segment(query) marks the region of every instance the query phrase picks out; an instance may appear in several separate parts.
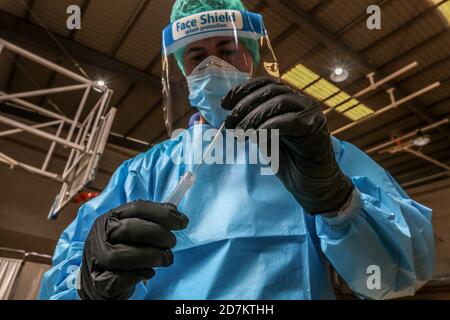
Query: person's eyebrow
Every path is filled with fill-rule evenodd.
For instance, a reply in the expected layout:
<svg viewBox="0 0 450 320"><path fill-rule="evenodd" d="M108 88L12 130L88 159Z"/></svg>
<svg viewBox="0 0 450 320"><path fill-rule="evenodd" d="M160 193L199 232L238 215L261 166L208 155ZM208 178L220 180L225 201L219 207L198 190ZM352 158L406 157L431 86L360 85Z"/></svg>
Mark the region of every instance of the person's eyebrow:
<svg viewBox="0 0 450 320"><path fill-rule="evenodd" d="M235 41L231 40L224 40L222 41L221 41L218 43L217 44L218 48L220 46L225 46L231 44L235 44Z"/></svg>
<svg viewBox="0 0 450 320"><path fill-rule="evenodd" d="M188 49L187 50L186 54L196 53L197 52L204 52L206 49L203 47L192 47Z"/></svg>

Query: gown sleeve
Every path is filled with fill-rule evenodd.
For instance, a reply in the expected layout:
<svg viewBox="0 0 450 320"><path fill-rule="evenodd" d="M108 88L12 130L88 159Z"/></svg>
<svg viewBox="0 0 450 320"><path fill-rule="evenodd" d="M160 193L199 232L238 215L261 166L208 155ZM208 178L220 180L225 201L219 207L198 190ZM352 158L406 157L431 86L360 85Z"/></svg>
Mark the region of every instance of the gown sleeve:
<svg viewBox="0 0 450 320"><path fill-rule="evenodd" d="M435 253L430 209L413 200L404 192L391 175L357 147L333 138L336 157L343 172L352 179L355 188L350 205L335 218L316 217L316 228L322 251L336 270L349 286L359 297L367 299L389 299L412 295L429 280L433 272Z"/></svg>
<svg viewBox="0 0 450 320"><path fill-rule="evenodd" d="M80 299L77 293L77 279L82 260L83 249L85 240L96 218L114 208L128 202L127 195L125 189L127 185L132 184L131 180L133 175L130 171L130 164L133 160L126 160L114 173L107 186L100 195L83 205L78 212L77 216L73 222L64 230L56 246L52 263L52 268L45 273L41 284L39 299L64 300L75 300ZM139 283L136 287L135 292L130 299L143 299L147 295L147 291L143 283Z"/></svg>

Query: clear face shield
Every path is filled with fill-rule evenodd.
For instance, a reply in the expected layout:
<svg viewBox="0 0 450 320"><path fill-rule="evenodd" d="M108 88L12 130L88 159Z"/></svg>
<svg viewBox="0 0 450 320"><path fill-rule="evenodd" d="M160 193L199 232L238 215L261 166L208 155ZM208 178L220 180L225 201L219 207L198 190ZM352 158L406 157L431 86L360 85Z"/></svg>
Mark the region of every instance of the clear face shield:
<svg viewBox="0 0 450 320"><path fill-rule="evenodd" d="M199 112L209 125L217 129L229 113L221 108L220 101L230 90L252 77L265 76L279 78L279 71L277 61L273 52L261 15L244 11L226 10L216 10L195 14L178 20L166 27L163 32L162 64L163 68L163 102L166 127L170 135L175 129L186 128L192 115Z"/></svg>

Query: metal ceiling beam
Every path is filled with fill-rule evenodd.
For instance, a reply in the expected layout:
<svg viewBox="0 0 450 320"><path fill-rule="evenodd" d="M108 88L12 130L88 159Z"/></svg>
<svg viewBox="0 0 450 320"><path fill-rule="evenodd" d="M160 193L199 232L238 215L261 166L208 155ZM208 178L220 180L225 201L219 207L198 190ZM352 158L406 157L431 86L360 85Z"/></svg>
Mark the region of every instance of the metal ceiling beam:
<svg viewBox="0 0 450 320"><path fill-rule="evenodd" d="M108 143L128 149L133 150L139 152L145 152L149 150L151 146L151 145L145 142L141 142L134 139L130 139L121 135L113 133L112 132L108 138Z"/></svg>
<svg viewBox="0 0 450 320"><path fill-rule="evenodd" d="M450 176L450 172L444 172L446 171L439 173L431 175L429 174L431 173L427 173L425 178L423 178L415 180L410 180L407 182L401 184L402 188L406 189L419 187L423 185L441 181L442 180L446 179ZM436 181L431 181L434 180Z"/></svg>
<svg viewBox="0 0 450 320"><path fill-rule="evenodd" d="M386 67L386 66L396 62L404 58L409 54L414 51L426 46L430 44L436 40L450 32L450 26L447 26L447 27L432 36L427 38L413 47L398 55L392 59L386 62L378 68L382 69Z"/></svg>
<svg viewBox="0 0 450 320"><path fill-rule="evenodd" d="M333 3L336 0L321 0L313 7L309 10L308 9L308 13L312 16L316 15L317 13Z"/></svg>
<svg viewBox="0 0 450 320"><path fill-rule="evenodd" d="M50 88L53 82L56 77L56 72L52 70L48 78L46 83L45 88ZM43 96L39 99L39 101L37 105L39 106L43 106L45 101L47 100L45 99L49 97ZM61 64L61 60L57 60L55 63L59 65ZM9 92L8 90L5 92Z"/></svg>
<svg viewBox="0 0 450 320"><path fill-rule="evenodd" d="M10 92L12 87L14 78L17 68L18 63L13 63L13 64L10 71L6 88L6 92ZM25 19L28 21L30 17L35 3L35 0L29 0L27 4L23 3L22 4L26 5L26 10ZM11 56L12 59L18 61L20 58L17 54L13 53Z"/></svg>
<svg viewBox="0 0 450 320"><path fill-rule="evenodd" d="M117 108L119 108L131 92L135 89L136 85L135 83L132 83L127 89L120 99L119 98L119 102L117 104ZM159 53L153 57L147 66L145 70L146 73L150 73L153 67L154 67L161 57Z"/></svg>
<svg viewBox="0 0 450 320"><path fill-rule="evenodd" d="M402 185L407 184L412 181L425 179L435 174L445 172L450 176L450 172L443 169L430 163L427 165L427 161L424 160L416 166L410 168L407 172L410 174L393 174L394 178ZM425 162L425 167L424 165Z"/></svg>
<svg viewBox="0 0 450 320"><path fill-rule="evenodd" d="M80 14L81 22L91 2L91 0L83 0L83 1L80 7ZM72 29L68 37L69 39L73 39L78 31L78 29Z"/></svg>
<svg viewBox="0 0 450 320"><path fill-rule="evenodd" d="M280 16L292 23L297 23L301 22L302 29L310 36L330 47L331 50L337 50L347 55L349 59L350 59L364 68L369 73L374 72L378 75L382 76L386 75L372 63L368 61L361 55L349 46L335 37L335 35L314 19L297 5L291 1L281 0L265 0L274 12L278 12ZM432 123L437 121L436 116L424 108L424 106L416 100L414 105L412 103L410 110L427 122ZM442 127L437 130L450 140L450 127ZM396 91L403 96L408 96L398 87Z"/></svg>
<svg viewBox="0 0 450 320"><path fill-rule="evenodd" d="M145 114L125 133L125 137L129 137L147 118L162 104L162 98L160 98L153 106L149 108Z"/></svg>
<svg viewBox="0 0 450 320"><path fill-rule="evenodd" d="M397 180L402 188L408 192L408 189L415 188L436 183L444 182L450 175L450 173L443 170L437 169L429 169L427 170L422 170L420 175L414 175L407 177L401 181ZM418 196L414 192L413 197Z"/></svg>
<svg viewBox="0 0 450 320"><path fill-rule="evenodd" d="M277 37L272 41L271 42L272 46L274 49L279 46L296 31L300 30L299 26L296 24L292 24Z"/></svg>
<svg viewBox="0 0 450 320"><path fill-rule="evenodd" d="M405 141L403 140L414 138L417 134L419 132L424 133L428 133L428 132L433 130L439 126L444 124L448 124L450 122L450 118L446 117L439 121L434 124L419 128L415 128L415 130L411 130L410 129L408 133L401 134L403 135L398 139L401 141ZM370 148L366 148L364 151L368 154L378 152L394 145L396 141L394 139L390 139L390 140L380 143Z"/></svg>
<svg viewBox="0 0 450 320"><path fill-rule="evenodd" d="M446 178L450 176L450 172L443 170L443 169L433 165L426 166L424 170L423 164L408 171L411 173L412 171L412 174L398 176L394 176L397 182L403 187L410 185L415 181L422 182L424 185L426 181L431 182L429 180L430 178L437 181Z"/></svg>
<svg viewBox="0 0 450 320"><path fill-rule="evenodd" d="M383 124L384 128L388 128L392 126L396 123L400 121L405 121L403 120L411 119L411 122L409 123L409 127L405 128L400 128L398 129L407 130L411 130L416 127L417 127L417 123L413 120L418 117L414 114L409 115L411 116L401 118L391 119L390 121ZM370 142L363 145L359 144L358 145L360 148L365 149L369 149L374 147L386 141L386 140L385 136L383 138L374 142ZM429 110L448 101L450 101L450 96L443 98L429 106L428 105ZM353 137L353 140L355 140L367 138L367 133L362 133L358 135ZM446 116L442 116L440 117L444 117Z"/></svg>
<svg viewBox="0 0 450 320"><path fill-rule="evenodd" d="M118 110L119 108L123 103L128 96L135 87L137 85L133 84L130 84L127 89L128 90L125 90L121 97L120 97L115 105Z"/></svg>
<svg viewBox="0 0 450 320"><path fill-rule="evenodd" d="M410 154L403 152L397 152L394 157L381 161L381 165L386 169L392 174L397 175L407 172L409 172L411 168L416 168L416 163L422 161L414 157L412 160ZM426 154L437 159L444 159L449 158L448 148L449 146L447 140L439 140L427 146L426 150Z"/></svg>
<svg viewBox="0 0 450 320"><path fill-rule="evenodd" d="M141 0L141 1L136 8L118 37L117 37L113 46L108 55L112 58L114 56L121 46L123 42L127 37L129 33L132 29L140 17L147 7L151 0Z"/></svg>
<svg viewBox="0 0 450 320"><path fill-rule="evenodd" d="M257 2L255 6L250 10L253 12L260 12L265 8L267 7L267 2L264 0Z"/></svg>
<svg viewBox="0 0 450 320"><path fill-rule="evenodd" d="M164 139L166 139L170 138L166 130L162 131L155 139L153 139L152 145L156 144L160 142Z"/></svg>
<svg viewBox="0 0 450 320"><path fill-rule="evenodd" d="M6 86L6 92L11 92L12 87L14 82L14 80L16 73L18 62L20 58L17 54L12 53L10 56L12 60L12 65L8 76L8 80Z"/></svg>
<svg viewBox="0 0 450 320"><path fill-rule="evenodd" d="M435 167L437 165L428 161L430 160L424 160L423 158L419 158L415 156L410 154L410 157L404 159L408 159L403 164L390 168L386 168L392 175L397 177L400 180L406 176L410 176L411 172L415 173L427 166L431 168ZM440 150L435 152L431 152L427 153L427 156L444 164L447 165L449 159L448 154L445 150Z"/></svg>
<svg viewBox="0 0 450 320"><path fill-rule="evenodd" d="M304 33L308 34L311 38L323 43L323 44L346 54L350 58L369 71L372 72L375 66L367 61L356 52L341 41L336 38L334 34L327 29L321 24L316 21L312 16L291 1L279 0L266 0L273 11L276 12L286 20L297 24L301 23L301 27Z"/></svg>
<svg viewBox="0 0 450 320"><path fill-rule="evenodd" d="M406 148L405 151L419 158L429 162L433 164L450 172L450 166L427 155L422 152L415 150L411 148Z"/></svg>
<svg viewBox="0 0 450 320"><path fill-rule="evenodd" d="M432 43L445 35L450 32L450 26L447 25L444 29L425 39L423 41L395 56L378 67L379 70L383 70L388 66L395 63L399 63L401 59L404 59L413 52ZM412 74L402 79L402 82L405 82L409 80L413 77L425 72L439 64L444 63L450 58L450 55L422 69L417 73ZM352 86L359 83L359 82L367 80L367 76L362 76L343 88L343 91L351 91ZM365 100L375 96L376 92L373 92L372 94L365 98ZM450 0L445 0L440 3L442 3ZM386 39L383 38L378 41Z"/></svg>
<svg viewBox="0 0 450 320"><path fill-rule="evenodd" d="M397 167L403 167L401 166L410 162L405 160L405 153L400 153L380 152L382 153L371 154L371 157L386 169ZM429 132L428 135L430 137L431 141L426 147L427 152L430 152L430 150L434 150L437 148L441 148L443 147L438 147L443 145L448 147L448 140L444 138L435 132ZM405 143L413 139L406 139L401 142ZM395 144L393 147L398 145Z"/></svg>
<svg viewBox="0 0 450 320"><path fill-rule="evenodd" d="M90 4L91 0L84 0L80 8L81 16L81 20L84 15L87 9ZM49 88L51 87L53 82L56 77L56 72L52 70L46 84L45 88ZM37 104L42 107L47 98L49 102L53 103L52 100L45 96L42 96ZM70 33L68 37L68 38L72 40L75 36L78 30L77 29L73 29ZM58 58L56 62L56 64L60 65L62 64L62 60ZM32 7L30 7L29 14L27 18L28 21L30 16L32 12Z"/></svg>
<svg viewBox="0 0 450 320"><path fill-rule="evenodd" d="M25 17L26 20L29 20L33 8L35 3L35 0L29 0L28 4L27 5L27 11Z"/></svg>
<svg viewBox="0 0 450 320"><path fill-rule="evenodd" d="M360 22L367 17L367 15L364 11L364 13L356 17L349 23L338 30L334 35L335 38L338 38L343 34L348 31L352 28L358 23ZM323 43L321 43L309 51L295 62L295 64L301 63L302 61L306 60L327 46ZM374 4L379 5L380 9L382 7L391 0L381 0Z"/></svg>
<svg viewBox="0 0 450 320"><path fill-rule="evenodd" d="M435 68L450 61L450 55L428 65L421 69L417 72L409 74L409 75L402 78L402 83L406 83L409 81L414 80L414 78L418 77ZM370 105L369 100L386 94L385 92L371 92L373 93L361 99L361 103ZM449 76L447 78L440 80L441 86L445 84L449 80ZM427 105L427 109L431 114L431 108L437 104L435 102L431 105ZM346 110L347 112L357 107L357 105ZM446 100L450 97L445 97L444 100ZM338 115L335 112L334 115ZM355 139L355 137L352 138Z"/></svg>
<svg viewBox="0 0 450 320"><path fill-rule="evenodd" d="M129 129L125 135L125 137L129 137L129 135L133 133L137 127L141 125L153 112L155 110L160 106L158 105L162 105L162 96L159 101L152 107L150 109L139 121L139 122L134 125ZM161 57L161 56L158 52L151 60L147 66L145 70L145 72L150 73L153 68L158 62ZM135 84L131 84L127 89L117 104L118 107L122 104L131 92L135 89L136 85Z"/></svg>
<svg viewBox="0 0 450 320"><path fill-rule="evenodd" d="M159 78L129 65L112 58L105 54L90 48L60 35L53 33L53 35L74 58L94 68L100 68L123 77L134 83L138 83L155 87L161 87L161 82ZM69 59L61 51L48 34L46 30L32 23L4 11L0 9L0 37L10 41L32 49L35 51L40 50L54 57L64 59Z"/></svg>
<svg viewBox="0 0 450 320"><path fill-rule="evenodd" d="M395 36L409 28L420 19L423 19L432 14L438 14L435 9L449 0L443 0L438 3L432 6L425 9L410 19L381 38L370 44L358 52L361 54L363 54L375 47L379 45L383 42Z"/></svg>
<svg viewBox="0 0 450 320"><path fill-rule="evenodd" d="M441 37L450 32L450 26L447 26L446 28L437 33L405 51L402 53L396 56L379 66L378 69L382 70L386 68L388 66L395 63L399 63L401 59L403 59L407 56L409 55L416 50L420 49L420 48L430 44ZM367 80L367 76L362 76L354 81L354 82L348 85L343 88L343 91L349 91L352 86L362 81Z"/></svg>
<svg viewBox="0 0 450 320"><path fill-rule="evenodd" d="M300 30L300 28L297 23L292 23L278 36L272 40L271 41L272 48L275 49L279 46L294 33L299 30ZM257 12L261 12L268 5L266 1L260 1L252 10L252 11ZM322 6L326 3L328 4L329 2L334 0L323 0L323 1L319 3L309 11L307 12L310 13L313 11L320 10L318 7L322 8Z"/></svg>

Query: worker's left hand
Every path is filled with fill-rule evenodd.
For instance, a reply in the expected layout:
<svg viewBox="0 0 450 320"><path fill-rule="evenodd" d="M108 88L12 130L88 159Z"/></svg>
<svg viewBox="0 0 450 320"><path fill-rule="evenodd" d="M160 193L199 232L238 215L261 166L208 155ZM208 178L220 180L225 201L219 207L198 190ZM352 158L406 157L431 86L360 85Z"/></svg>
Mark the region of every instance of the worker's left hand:
<svg viewBox="0 0 450 320"><path fill-rule="evenodd" d="M336 161L325 117L322 112L320 103L313 99L302 95L289 87L272 79L264 77L252 79L230 91L222 100L222 107L233 112L225 119L226 129L258 130L267 129L279 129L280 143L279 157L280 167L277 176L307 212L313 214L337 212L347 202L353 189L351 181L343 174ZM272 155L278 150L271 150Z"/></svg>

